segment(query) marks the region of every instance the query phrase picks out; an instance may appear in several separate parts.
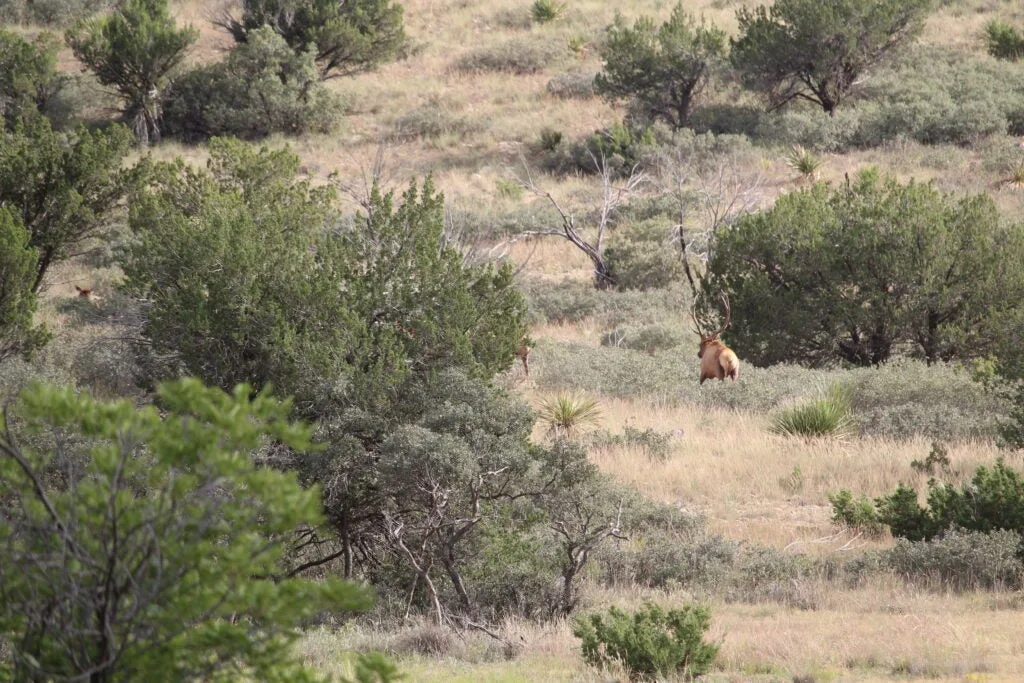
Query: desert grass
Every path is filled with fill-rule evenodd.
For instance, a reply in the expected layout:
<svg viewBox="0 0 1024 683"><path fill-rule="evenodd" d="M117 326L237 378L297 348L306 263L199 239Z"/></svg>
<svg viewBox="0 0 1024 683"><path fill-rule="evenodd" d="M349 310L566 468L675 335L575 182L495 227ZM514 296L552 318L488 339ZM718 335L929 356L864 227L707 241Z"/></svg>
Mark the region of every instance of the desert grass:
<svg viewBox="0 0 1024 683"><path fill-rule="evenodd" d="M815 610L768 604L753 605L716 601L709 603L714 618L707 638L721 644L719 657L708 681L780 681L802 676L818 680L868 681L915 680L950 681L1014 681L1024 676L1024 649L1020 648L1019 595L992 593L947 594L908 587L901 579L888 577L855 589L839 589L828 584L803 586L819 600ZM570 622L536 623L513 619L502 624L500 634L516 646L512 660L505 659L502 650L480 633L468 633L445 655L433 657L396 653L398 663L412 681L607 681L612 673L587 669L579 655L579 641L572 636ZM313 630L301 642L299 655L322 671L341 675L351 670L350 649L396 651L394 644L402 639L404 630L381 632L370 626L348 626L339 631ZM609 604L632 610L649 598L671 608L694 599L684 591L663 592L591 590L584 611L605 609Z"/></svg>

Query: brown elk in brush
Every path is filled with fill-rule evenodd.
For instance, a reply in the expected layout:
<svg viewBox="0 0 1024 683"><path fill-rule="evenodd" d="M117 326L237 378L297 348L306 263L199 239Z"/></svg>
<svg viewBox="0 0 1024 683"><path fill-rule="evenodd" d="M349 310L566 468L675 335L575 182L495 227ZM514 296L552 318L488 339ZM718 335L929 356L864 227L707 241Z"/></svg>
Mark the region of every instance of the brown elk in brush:
<svg viewBox="0 0 1024 683"><path fill-rule="evenodd" d="M526 377L529 377L530 373L529 368L529 355L532 349L528 344L524 335L515 351L515 356L520 359L523 365Z"/></svg>
<svg viewBox="0 0 1024 683"><path fill-rule="evenodd" d="M93 291L95 290L91 288L82 288L75 285L75 288L77 292L77 296L90 302L98 302L103 299Z"/></svg>
<svg viewBox="0 0 1024 683"><path fill-rule="evenodd" d="M724 305L725 321L721 328L709 334L704 334L696 315L696 296L690 312L700 338L700 346L697 357L701 360L699 381L702 385L706 379L716 378L723 381L728 376L734 381L739 377L739 361L737 355L723 343L719 337L729 325L731 311L727 296L723 294L722 299Z"/></svg>

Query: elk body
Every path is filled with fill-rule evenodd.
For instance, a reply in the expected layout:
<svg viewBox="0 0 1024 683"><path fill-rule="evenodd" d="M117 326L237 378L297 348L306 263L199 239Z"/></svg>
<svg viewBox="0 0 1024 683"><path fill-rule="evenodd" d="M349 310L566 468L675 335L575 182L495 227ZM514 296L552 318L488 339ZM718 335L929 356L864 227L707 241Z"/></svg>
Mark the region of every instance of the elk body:
<svg viewBox="0 0 1024 683"><path fill-rule="evenodd" d="M515 356L520 359L523 365L526 377L529 377L530 373L529 368L529 355L532 349L526 342L524 337L520 342L515 351Z"/></svg>
<svg viewBox="0 0 1024 683"><path fill-rule="evenodd" d="M88 289L79 287L75 284L75 288L77 292L77 297L95 303L99 302L102 298L94 292L94 289L90 288Z"/></svg>
<svg viewBox="0 0 1024 683"><path fill-rule="evenodd" d="M691 314L700 337L700 347L697 355L701 362L699 382L702 385L706 379L716 379L723 380L729 376L734 382L739 376L739 361L737 355L723 343L719 337L729 325L731 311L727 297L722 296L725 313L725 322L721 328L710 334L704 334L696 315L696 299Z"/></svg>

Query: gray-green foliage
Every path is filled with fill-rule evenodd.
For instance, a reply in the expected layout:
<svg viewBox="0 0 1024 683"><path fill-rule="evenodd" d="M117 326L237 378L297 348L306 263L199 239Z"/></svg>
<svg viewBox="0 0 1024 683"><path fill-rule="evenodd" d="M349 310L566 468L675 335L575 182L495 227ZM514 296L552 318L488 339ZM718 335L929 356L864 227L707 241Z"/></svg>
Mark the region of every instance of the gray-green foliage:
<svg viewBox="0 0 1024 683"><path fill-rule="evenodd" d="M21 24L63 25L109 7L114 4L114 0L6 0L0 7L0 21Z"/></svg>
<svg viewBox="0 0 1024 683"><path fill-rule="evenodd" d="M232 136L244 139L258 139L274 133L297 135L312 132L327 133L334 127L341 112L340 98L321 82L312 50L296 52L270 27L263 27L250 32L246 41L234 47L223 61L198 69L177 80L168 91L164 111L164 133L189 141L200 140L215 136Z"/></svg>
<svg viewBox="0 0 1024 683"><path fill-rule="evenodd" d="M859 96L864 102L855 142L860 146L874 146L890 140L906 137L928 144L942 143L969 144L992 134L1005 133L1023 109L1024 91L1019 66L981 57L973 57L942 49L921 47L909 52L906 56L881 69L864 86Z"/></svg>
<svg viewBox="0 0 1024 683"><path fill-rule="evenodd" d="M601 49L604 69L594 80L596 91L611 100L631 99L633 110L651 120L662 120L677 130L686 125L690 112L708 84L717 61L725 57L726 37L724 32L688 14L679 2L668 20L658 28L650 17L640 17L630 28L621 15L617 15L614 23L607 30L607 35Z"/></svg>
<svg viewBox="0 0 1024 683"><path fill-rule="evenodd" d="M323 609L367 609L373 601L367 589L331 578L312 581L278 575L286 536L301 524L316 523L320 515L318 490L302 490L293 474L256 466L250 456L267 438L300 450L308 446L309 428L287 422L289 407L264 394L250 399L250 387L240 386L232 396L186 379L160 388L161 412L152 406L138 409L128 400L106 403L70 390L35 385L0 419L0 496L9 504L0 526L4 560L0 568L0 633L6 654L0 672L18 681L89 677L95 680L236 680L242 676L262 679L312 680L294 657L299 625ZM374 667L387 681L395 670L378 659Z"/></svg>
<svg viewBox="0 0 1024 683"><path fill-rule="evenodd" d="M167 0L124 0L113 13L80 22L67 31L66 39L77 59L94 72L101 83L113 87L123 100L123 116L141 143L156 142L161 138L162 96L165 88L184 58L187 50L198 38L198 31L191 27L179 29L169 11Z"/></svg>
<svg viewBox="0 0 1024 683"><path fill-rule="evenodd" d="M0 29L0 77L0 117L9 124L17 117L26 118L45 111L65 82L65 78L55 70L59 44L50 33L41 33L35 40L30 41L15 33Z"/></svg>
<svg viewBox="0 0 1024 683"><path fill-rule="evenodd" d="M243 0L239 19L225 11L214 23L229 32L238 43L246 43L254 32L266 26L272 27L297 53L313 52L322 78L348 76L369 70L398 56L407 44L403 23L403 5L392 0Z"/></svg>
<svg viewBox="0 0 1024 683"><path fill-rule="evenodd" d="M709 609L698 605L686 605L678 609L665 610L656 604L649 602L631 614L612 606L606 615L594 614L575 620L573 627L574 636L580 638L583 658L590 665L603 668L617 662L626 667L632 680L660 679L668 676L679 675L691 678L706 674L718 653L718 646L707 643L702 639L710 625L711 617Z"/></svg>
<svg viewBox="0 0 1024 683"><path fill-rule="evenodd" d="M986 195L961 198L943 195L933 185L912 182L906 185L865 172L837 189L822 184L781 197L770 210L741 218L733 227L719 233L706 280L712 291L729 291L734 317L728 340L740 356L759 366L786 361L820 365L839 360L859 365L883 363L902 345L929 362L996 355L1008 366L1018 363L1019 354L1010 340L1021 312L1024 278L1011 264L1024 257L1024 226L1001 222L994 201Z"/></svg>
<svg viewBox="0 0 1024 683"><path fill-rule="evenodd" d="M982 532L951 529L940 537L927 541L913 541L898 539L896 545L882 554L882 566L916 583L930 584L942 590L968 590L989 589L1018 590L1024 581L1024 564L1021 559L1021 537L1019 531L1003 530Z"/></svg>
<svg viewBox="0 0 1024 683"><path fill-rule="evenodd" d="M617 230L609 239L606 251L606 259L617 287L621 289L634 289L641 290L658 289L675 285L683 281L684 273L682 258L675 241L671 239L670 231L672 226L668 220L655 218L628 225Z"/></svg>
<svg viewBox="0 0 1024 683"><path fill-rule="evenodd" d="M31 235L30 245L39 251L31 290L40 291L49 268L75 253L84 252L95 246L94 241L110 236L116 227L114 220L131 174L121 167L130 147L131 135L120 125L92 132L83 127L68 133L54 131L46 117L34 117L27 121L19 120L0 134L0 207L6 207L17 216Z"/></svg>
<svg viewBox="0 0 1024 683"><path fill-rule="evenodd" d="M139 236L124 265L129 289L151 301L144 333L167 371L187 371L219 386L230 386L243 378L261 387L271 381L278 390L295 396L302 414L317 415L337 401L386 414L392 404L401 402L403 380L426 377L445 367L461 367L474 376L487 377L509 364L522 329L523 304L511 285L511 270L464 266L460 252L443 241L443 199L429 183L411 187L397 204L392 194L373 189L368 213L345 221L336 208L331 187L316 187L298 176L298 158L289 151L256 150L240 142L217 139L212 142L209 171L184 168L181 163L151 167L147 185L133 199L130 221Z"/></svg>
<svg viewBox="0 0 1024 683"><path fill-rule="evenodd" d="M33 350L46 342L47 336L44 328L33 326L33 316L37 303L33 285L35 279L38 251L30 245L31 235L8 209L0 206L0 362L14 355L29 355Z"/></svg>
<svg viewBox="0 0 1024 683"><path fill-rule="evenodd" d="M825 3L814 0L776 0L770 7L742 8L737 12L740 36L732 41L731 59L745 85L766 95L771 107L778 107L798 98L813 102L831 114L846 97L858 79L897 49L914 38L920 30L932 0L837 0Z"/></svg>

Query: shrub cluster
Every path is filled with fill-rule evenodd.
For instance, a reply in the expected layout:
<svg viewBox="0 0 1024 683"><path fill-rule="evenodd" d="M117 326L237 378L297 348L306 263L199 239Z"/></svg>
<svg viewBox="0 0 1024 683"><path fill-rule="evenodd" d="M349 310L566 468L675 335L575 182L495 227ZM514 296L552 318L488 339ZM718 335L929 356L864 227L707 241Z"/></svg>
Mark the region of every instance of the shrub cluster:
<svg viewBox="0 0 1024 683"><path fill-rule="evenodd" d="M175 82L167 96L164 114L165 132L185 140L201 140L216 136L233 136L245 139L258 139L274 133L297 135L310 132L328 132L333 128L341 111L341 101L320 80L313 51L296 53L272 28L266 27L251 32L247 41L233 48L225 60L193 71Z"/></svg>
<svg viewBox="0 0 1024 683"><path fill-rule="evenodd" d="M537 73L554 64L567 53L565 48L546 37L539 36L534 38L512 39L496 45L474 49L457 60L454 66L455 70L463 72L505 72L520 75Z"/></svg>

